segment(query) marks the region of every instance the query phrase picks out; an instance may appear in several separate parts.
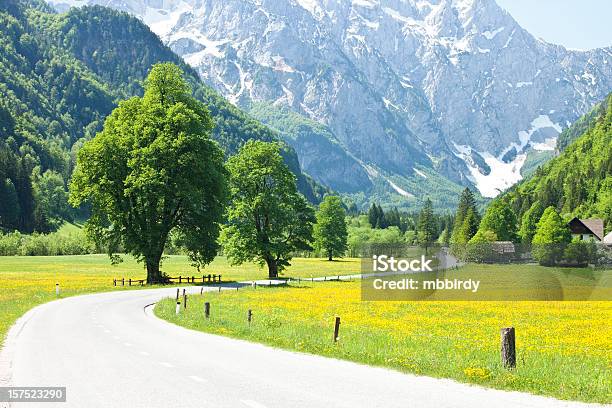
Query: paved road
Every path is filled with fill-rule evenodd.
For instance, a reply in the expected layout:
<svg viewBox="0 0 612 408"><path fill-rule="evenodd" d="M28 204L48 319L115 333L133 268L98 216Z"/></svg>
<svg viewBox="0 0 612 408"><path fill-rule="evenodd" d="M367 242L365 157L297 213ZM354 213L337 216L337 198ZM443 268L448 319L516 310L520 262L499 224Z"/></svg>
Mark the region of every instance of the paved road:
<svg viewBox="0 0 612 408"><path fill-rule="evenodd" d="M585 406L520 393L491 390L459 384L451 381L414 376L327 358L279 350L260 345L187 330L157 319L145 306L176 293L176 288L106 293L67 298L42 305L28 312L10 331L6 346L0 356L0 380L11 376L13 386L67 386L68 403L46 403L37 405L43 407L181 408L185 407L278 408L393 407L414 408L536 407L556 407ZM13 407L29 407L37 404L17 403ZM188 292L200 292L198 287L190 287Z"/></svg>

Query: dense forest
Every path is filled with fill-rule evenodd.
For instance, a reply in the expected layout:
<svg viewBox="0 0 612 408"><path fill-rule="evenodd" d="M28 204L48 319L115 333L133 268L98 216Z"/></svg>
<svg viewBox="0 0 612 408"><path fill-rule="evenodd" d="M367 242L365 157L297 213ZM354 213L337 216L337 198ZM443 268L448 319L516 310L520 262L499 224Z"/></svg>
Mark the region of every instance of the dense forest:
<svg viewBox="0 0 612 408"><path fill-rule="evenodd" d="M121 99L142 94L142 81L154 63L165 61L174 62L183 69L196 97L207 105L216 123L213 134L226 153L232 153L248 139L277 140L277 134L232 105L198 79L197 73L187 65L158 39L141 21L126 14L101 7L86 7L72 10L65 14L55 14L44 2L37 0L2 0L0 7L0 230L53 231L63 220L83 216L67 205L67 185L75 165L76 153L85 141L91 139L101 128L105 118ZM286 145L283 151L284 159L297 177L299 189L312 202L318 202L326 191L309 177L301 173L295 151Z"/></svg>
<svg viewBox="0 0 612 408"><path fill-rule="evenodd" d="M612 103L612 93L607 99L578 121L565 132L560 142L560 147L566 146L559 156L542 166L529 178L513 188L499 199L509 202L521 223L524 218L538 219L546 207L553 206L565 219L575 216L582 218L596 217L604 219L607 232L612 224Z"/></svg>

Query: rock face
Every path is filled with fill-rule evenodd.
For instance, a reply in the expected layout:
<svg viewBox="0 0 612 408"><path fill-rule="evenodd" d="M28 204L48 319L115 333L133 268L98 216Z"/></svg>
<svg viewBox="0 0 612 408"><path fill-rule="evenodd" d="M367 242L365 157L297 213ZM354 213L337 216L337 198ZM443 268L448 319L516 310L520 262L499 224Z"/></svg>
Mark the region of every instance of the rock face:
<svg viewBox="0 0 612 408"><path fill-rule="evenodd" d="M554 150L557 134L607 95L612 88L612 48L576 52L535 38L519 26L508 13L491 0L69 0L47 0L60 10L70 6L96 3L127 11L143 19L168 45L199 71L201 77L238 106L248 110L254 101L265 101L285 107L325 126L332 138L290 138L301 154L301 166L315 178L343 191L367 190L382 177L399 195L423 193L409 181L419 179L422 168L457 184L475 184L483 195L491 197L520 180L528 149ZM332 157L335 163L328 170L324 163ZM320 143L333 143L334 150ZM346 181L354 173L354 180Z"/></svg>

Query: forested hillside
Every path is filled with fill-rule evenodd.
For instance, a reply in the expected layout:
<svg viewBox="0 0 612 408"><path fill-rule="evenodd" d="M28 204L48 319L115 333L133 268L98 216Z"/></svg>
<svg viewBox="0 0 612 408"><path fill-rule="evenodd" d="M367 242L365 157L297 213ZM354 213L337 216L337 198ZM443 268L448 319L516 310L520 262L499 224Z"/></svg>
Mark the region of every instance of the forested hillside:
<svg viewBox="0 0 612 408"><path fill-rule="evenodd" d="M564 151L557 157L538 169L533 176L520 184L501 198L509 200L520 220L528 211L535 220L540 216L542 211L549 206L555 206L564 217L577 216L583 218L596 217L604 219L607 232L612 225L612 103L612 93L605 100L575 125L584 130L582 134L566 146ZM575 128L565 136L571 141ZM533 211L541 212L534 217Z"/></svg>
<svg viewBox="0 0 612 408"><path fill-rule="evenodd" d="M66 186L74 167L76 152L85 140L92 138L101 127L105 118L122 98L142 94L142 81L153 64L162 61L174 62L182 67L193 89L194 95L208 106L216 122L214 136L228 154L233 152L247 139L274 140L277 134L239 110L201 82L196 73L169 49L140 21L123 13L100 7L75 8L66 14L55 14L42 2L35 0L4 0L0 4L0 227L5 230L38 231L53 230L61 220L75 215L66 203ZM284 158L298 178L298 185L309 200L316 202L324 191L300 172L296 152L287 146L284 151Z"/></svg>

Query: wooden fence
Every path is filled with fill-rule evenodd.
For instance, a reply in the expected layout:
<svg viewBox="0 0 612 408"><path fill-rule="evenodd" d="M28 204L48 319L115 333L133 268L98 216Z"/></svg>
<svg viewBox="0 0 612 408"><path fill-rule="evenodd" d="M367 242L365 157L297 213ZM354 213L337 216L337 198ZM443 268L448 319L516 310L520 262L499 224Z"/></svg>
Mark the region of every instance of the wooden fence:
<svg viewBox="0 0 612 408"><path fill-rule="evenodd" d="M184 284L182 283L191 284L201 283L203 284L218 283L222 283L222 275L212 274L202 275L202 277L189 276L167 277L167 281L171 284L173 283ZM146 284L146 280L142 279L128 279L122 278L120 279L113 279L113 286L132 286L134 285L139 286L143 286Z"/></svg>

